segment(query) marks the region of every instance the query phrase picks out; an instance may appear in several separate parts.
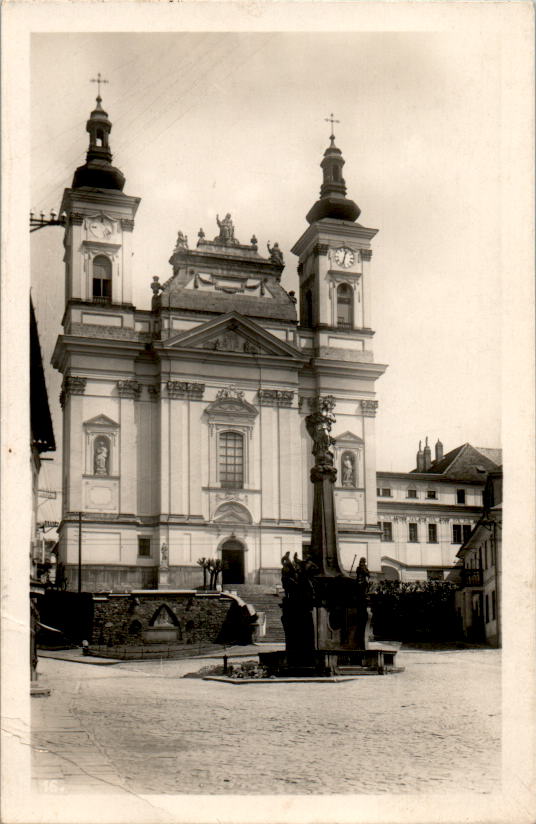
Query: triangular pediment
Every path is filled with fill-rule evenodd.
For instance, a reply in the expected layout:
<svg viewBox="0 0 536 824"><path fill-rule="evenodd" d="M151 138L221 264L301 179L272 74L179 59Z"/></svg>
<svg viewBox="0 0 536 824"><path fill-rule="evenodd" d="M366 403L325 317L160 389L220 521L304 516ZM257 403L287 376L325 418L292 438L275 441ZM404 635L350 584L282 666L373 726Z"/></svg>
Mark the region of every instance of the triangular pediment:
<svg viewBox="0 0 536 824"><path fill-rule="evenodd" d="M84 422L84 426L89 427L97 427L118 428L119 424L104 414L100 414Z"/></svg>
<svg viewBox="0 0 536 824"><path fill-rule="evenodd" d="M364 445L364 440L350 431L346 431L340 435L334 436L336 441L336 446L355 446L355 447Z"/></svg>
<svg viewBox="0 0 536 824"><path fill-rule="evenodd" d="M232 312L169 338L164 344L165 348L182 349L193 349L243 355L279 357L290 358L302 360L301 353L293 346L277 338L254 321L241 315L236 312Z"/></svg>

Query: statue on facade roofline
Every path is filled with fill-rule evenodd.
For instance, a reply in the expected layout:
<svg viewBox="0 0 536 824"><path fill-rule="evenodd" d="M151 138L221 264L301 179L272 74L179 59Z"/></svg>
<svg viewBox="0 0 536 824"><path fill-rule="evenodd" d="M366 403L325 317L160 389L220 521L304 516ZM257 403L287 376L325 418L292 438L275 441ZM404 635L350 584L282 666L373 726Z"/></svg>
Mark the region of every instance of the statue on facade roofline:
<svg viewBox="0 0 536 824"><path fill-rule="evenodd" d="M284 265L284 258L278 243L276 241L273 247L270 247L270 243L268 240L267 246L270 257L271 262L277 265Z"/></svg>
<svg viewBox="0 0 536 824"><path fill-rule="evenodd" d="M188 249L188 239L186 235L181 231L179 231L177 237L176 243L174 251L176 252L183 249Z"/></svg>
<svg viewBox="0 0 536 824"><path fill-rule="evenodd" d="M230 213L227 213L224 219L220 221L218 214L216 217L217 223L220 230L218 237L214 240L218 240L226 244L233 245L237 245L238 243L234 236L234 225Z"/></svg>

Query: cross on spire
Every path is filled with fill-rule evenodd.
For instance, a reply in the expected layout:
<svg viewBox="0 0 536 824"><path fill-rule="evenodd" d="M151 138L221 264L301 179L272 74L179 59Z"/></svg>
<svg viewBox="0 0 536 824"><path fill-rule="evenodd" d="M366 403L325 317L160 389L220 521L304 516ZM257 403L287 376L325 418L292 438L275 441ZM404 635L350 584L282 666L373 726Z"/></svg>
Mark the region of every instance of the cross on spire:
<svg viewBox="0 0 536 824"><path fill-rule="evenodd" d="M331 117L325 119L326 122L330 122L331 124L331 130L330 141L334 141L335 138L334 133L334 123L340 123L340 121L336 119L334 119L334 116L332 112L330 116Z"/></svg>
<svg viewBox="0 0 536 824"><path fill-rule="evenodd" d="M99 71L96 79L91 79L90 82L96 82L98 85L98 97L99 101L101 99L100 90L101 83L104 84L110 82L102 77L101 79L101 75Z"/></svg>

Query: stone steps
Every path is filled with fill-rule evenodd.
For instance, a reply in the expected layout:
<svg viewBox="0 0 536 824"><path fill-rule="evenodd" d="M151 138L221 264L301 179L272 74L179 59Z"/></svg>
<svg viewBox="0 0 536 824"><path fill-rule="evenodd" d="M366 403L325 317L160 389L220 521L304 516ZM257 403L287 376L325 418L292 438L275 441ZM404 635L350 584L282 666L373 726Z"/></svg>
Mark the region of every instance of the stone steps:
<svg viewBox="0 0 536 824"><path fill-rule="evenodd" d="M273 587L266 587L261 585L247 584L237 584L228 586L229 591L235 591L240 598L254 607L257 612L263 612L266 617L266 634L262 639L263 642L280 642L285 640L283 627L281 621L281 611L280 604L282 599L282 595L276 595Z"/></svg>

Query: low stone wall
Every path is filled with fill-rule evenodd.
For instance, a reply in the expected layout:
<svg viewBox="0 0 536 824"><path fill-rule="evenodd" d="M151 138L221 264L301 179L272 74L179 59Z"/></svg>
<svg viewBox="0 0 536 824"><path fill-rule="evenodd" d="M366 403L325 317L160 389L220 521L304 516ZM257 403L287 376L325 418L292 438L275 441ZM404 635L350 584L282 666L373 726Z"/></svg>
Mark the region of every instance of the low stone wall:
<svg viewBox="0 0 536 824"><path fill-rule="evenodd" d="M217 641L224 625L229 623L229 612L236 607L235 601L224 595L189 592L179 593L162 591L153 593L110 594L103 596L95 595L93 601L94 609L93 630L90 644L101 645L141 645L147 636L146 630L155 625L169 628L175 627L177 637L175 643L194 644L213 643Z"/></svg>

